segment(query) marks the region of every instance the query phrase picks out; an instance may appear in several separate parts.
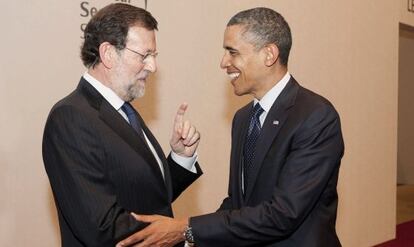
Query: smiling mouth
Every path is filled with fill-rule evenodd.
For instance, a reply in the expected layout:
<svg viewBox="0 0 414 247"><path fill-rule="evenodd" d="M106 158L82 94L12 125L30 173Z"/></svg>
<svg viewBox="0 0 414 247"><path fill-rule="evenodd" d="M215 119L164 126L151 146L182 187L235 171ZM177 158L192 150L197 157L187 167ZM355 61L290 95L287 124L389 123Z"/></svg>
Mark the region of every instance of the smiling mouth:
<svg viewBox="0 0 414 247"><path fill-rule="evenodd" d="M233 72L231 73L227 73L231 80L236 80L240 75L240 73L238 72Z"/></svg>

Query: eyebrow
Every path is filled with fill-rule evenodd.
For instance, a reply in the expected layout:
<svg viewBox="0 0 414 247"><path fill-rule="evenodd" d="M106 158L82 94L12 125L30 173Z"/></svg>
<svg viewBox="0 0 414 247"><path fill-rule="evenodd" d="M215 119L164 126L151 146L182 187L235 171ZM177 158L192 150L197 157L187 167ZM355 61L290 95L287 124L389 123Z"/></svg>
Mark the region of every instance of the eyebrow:
<svg viewBox="0 0 414 247"><path fill-rule="evenodd" d="M224 49L231 51L238 51L238 50L229 46L224 46Z"/></svg>

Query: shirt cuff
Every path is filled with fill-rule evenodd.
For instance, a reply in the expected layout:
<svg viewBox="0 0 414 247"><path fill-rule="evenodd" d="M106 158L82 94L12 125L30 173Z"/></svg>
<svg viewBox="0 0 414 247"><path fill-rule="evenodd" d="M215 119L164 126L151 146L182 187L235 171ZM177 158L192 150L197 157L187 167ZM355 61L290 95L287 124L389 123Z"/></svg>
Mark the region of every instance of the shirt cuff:
<svg viewBox="0 0 414 247"><path fill-rule="evenodd" d="M174 161L175 162L187 170L193 172L193 173L197 173L197 168L196 170L195 164L197 160L198 156L196 151L192 157L187 157L181 156L177 154L173 151L171 151L171 157Z"/></svg>

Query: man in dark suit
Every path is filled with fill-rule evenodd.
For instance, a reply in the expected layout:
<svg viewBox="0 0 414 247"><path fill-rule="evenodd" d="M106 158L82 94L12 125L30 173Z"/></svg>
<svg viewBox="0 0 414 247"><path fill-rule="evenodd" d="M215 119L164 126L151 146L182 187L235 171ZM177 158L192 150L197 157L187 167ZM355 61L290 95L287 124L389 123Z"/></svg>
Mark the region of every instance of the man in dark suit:
<svg viewBox="0 0 414 247"><path fill-rule="evenodd" d="M142 240L150 246L160 239L165 241L165 235L155 223L159 225L169 224L172 230L176 226L189 225L184 233L186 240L199 247L210 246L232 246L315 247L334 247L341 246L335 230L338 197L336 188L340 164L344 149L339 116L330 102L317 94L300 86L290 74L287 67L292 40L289 26L280 14L268 8L254 8L236 14L228 23L224 36L225 53L220 66L227 71L236 95L252 95L254 100L236 112L233 120L229 186L228 195L216 213L192 217L188 221L171 219L160 216L136 216L140 220L153 223L145 229L131 236L121 243L126 244Z"/></svg>
<svg viewBox="0 0 414 247"><path fill-rule="evenodd" d="M78 87L69 95L57 103L52 109L47 120L43 140L43 159L53 192L58 213L62 242L62 246L75 247L82 246L113 247L120 240L143 228L148 224L135 219L131 213L157 214L173 217L171 202L202 173L196 161L195 153L200 137L198 131L187 121L183 120L187 105L181 105L177 113L170 142L172 153L166 158L159 144L139 115L128 102L136 98L143 96L147 77L156 70L156 50L155 33L157 22L148 11L130 5L118 3L106 6L94 15L86 27L81 54L83 62L88 69L80 80Z"/></svg>

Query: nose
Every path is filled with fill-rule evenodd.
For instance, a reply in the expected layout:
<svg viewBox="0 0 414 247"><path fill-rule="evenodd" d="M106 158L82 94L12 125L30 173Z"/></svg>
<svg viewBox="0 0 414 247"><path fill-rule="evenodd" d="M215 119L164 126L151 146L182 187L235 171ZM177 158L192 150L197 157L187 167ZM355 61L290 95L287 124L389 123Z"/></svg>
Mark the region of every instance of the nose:
<svg viewBox="0 0 414 247"><path fill-rule="evenodd" d="M145 68L146 70L151 72L152 73L156 72L157 68L156 58L153 56L151 56L147 58L148 60L145 64Z"/></svg>
<svg viewBox="0 0 414 247"><path fill-rule="evenodd" d="M229 56L227 51L226 50L221 60L220 65L221 68L224 69L229 66L230 62L229 61Z"/></svg>

